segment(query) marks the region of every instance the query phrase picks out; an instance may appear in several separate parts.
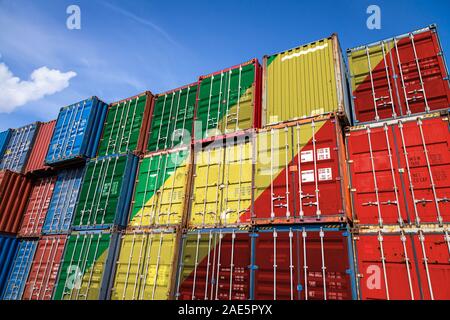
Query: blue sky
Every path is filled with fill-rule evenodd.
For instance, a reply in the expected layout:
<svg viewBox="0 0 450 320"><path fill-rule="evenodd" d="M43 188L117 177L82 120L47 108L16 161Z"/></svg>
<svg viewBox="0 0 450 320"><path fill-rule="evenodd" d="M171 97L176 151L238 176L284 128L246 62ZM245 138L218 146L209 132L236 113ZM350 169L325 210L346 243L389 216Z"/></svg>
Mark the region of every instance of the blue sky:
<svg viewBox="0 0 450 320"><path fill-rule="evenodd" d="M263 1L239 0L215 1L110 1L104 0L72 1L54 0L50 1L0 0L0 88L6 83L16 89L10 98L0 95L0 130L17 127L35 121L46 121L56 118L60 107L96 95L106 102L112 102L147 90L158 93L196 81L199 75L210 73L253 58L281 51L337 33L344 49L372 42L420 28L436 22L448 61L450 50L450 24L448 16L450 1L374 1L353 0L333 1ZM66 7L76 3L81 9L81 30L67 30L66 25ZM381 30L369 30L366 26L366 9L371 3L381 7ZM41 96L37 101L31 98Z"/></svg>

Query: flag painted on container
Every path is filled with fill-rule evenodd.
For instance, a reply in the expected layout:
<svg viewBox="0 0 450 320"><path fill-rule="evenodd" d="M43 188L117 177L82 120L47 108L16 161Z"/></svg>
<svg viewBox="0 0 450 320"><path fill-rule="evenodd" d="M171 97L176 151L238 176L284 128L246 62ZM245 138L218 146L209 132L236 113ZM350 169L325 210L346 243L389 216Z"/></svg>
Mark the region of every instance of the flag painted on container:
<svg viewBox="0 0 450 320"><path fill-rule="evenodd" d="M249 300L251 295L250 285L251 245L251 237L247 231L236 229L222 229L216 228L191 231L184 235L181 249L176 292L176 299L183 300Z"/></svg>
<svg viewBox="0 0 450 320"><path fill-rule="evenodd" d="M189 177L191 158L191 154L189 148L183 148L178 150L147 155L140 162L139 168L130 217L129 226L136 227L166 226L175 225L181 225L184 219L187 203L186 195L188 191Z"/></svg>
<svg viewBox="0 0 450 320"><path fill-rule="evenodd" d="M213 137L259 127L261 122L261 103L260 99L261 73L261 68L256 58L240 65L205 76L201 76L199 80L199 88L194 120L197 122L194 128L194 136L195 140L201 140Z"/></svg>
<svg viewBox="0 0 450 320"><path fill-rule="evenodd" d="M57 120L45 161L46 165L54 166L65 163L72 162L81 161L86 158L90 158L95 156L102 131L103 125L107 111L107 105L96 97L93 97L74 104L61 108Z"/></svg>
<svg viewBox="0 0 450 320"><path fill-rule="evenodd" d="M368 45L347 50L351 77L351 85L353 94L354 122L371 122L441 109L448 109L450 105L450 87L447 68L435 25L423 29Z"/></svg>
<svg viewBox="0 0 450 320"><path fill-rule="evenodd" d="M78 202L76 207L73 228L78 230L93 229L105 229L114 226L125 226L127 221L137 169L138 158L131 154L128 155L97 158L92 160L87 164Z"/></svg>
<svg viewBox="0 0 450 320"><path fill-rule="evenodd" d="M19 243L18 249L13 261L11 271L6 284L3 297L3 300L21 300L27 279L28 278L31 266L35 253L38 241L34 240L21 240Z"/></svg>
<svg viewBox="0 0 450 320"><path fill-rule="evenodd" d="M263 68L263 125L268 125L329 113L344 113L350 117L350 103L348 95L347 75L343 58L337 35L332 36L279 53L264 57Z"/></svg>
<svg viewBox="0 0 450 320"><path fill-rule="evenodd" d="M38 123L35 123L13 130L10 138L0 162L0 170L10 170L15 172L22 173L24 170L31 152L35 139L36 133L40 124Z"/></svg>
<svg viewBox="0 0 450 320"><path fill-rule="evenodd" d="M56 300L100 300L105 299L109 279L112 266L115 262L117 245L119 235L99 232L88 232L86 233L77 233L71 234L68 238L61 265L53 299Z"/></svg>
<svg viewBox="0 0 450 320"><path fill-rule="evenodd" d="M176 267L176 259L178 252L179 238L174 230L167 229L159 231L156 229L149 232L131 233L127 233L122 236L121 246L111 294L111 300L163 300L172 299L172 287L175 279Z"/></svg>
<svg viewBox="0 0 450 320"><path fill-rule="evenodd" d="M193 118L197 95L198 83L192 84L157 95L153 103L153 111L150 128L147 151L152 152L179 147L190 144L192 137Z"/></svg>
<svg viewBox="0 0 450 320"><path fill-rule="evenodd" d="M42 229L43 234L66 234L69 232L72 222L74 213L80 190L85 169L82 166L77 168L61 170L58 175L56 181L46 217Z"/></svg>
<svg viewBox="0 0 450 320"><path fill-rule="evenodd" d="M12 129L8 129L8 130L1 132L0 133L0 160L2 159L7 146L13 130Z"/></svg>
<svg viewBox="0 0 450 320"><path fill-rule="evenodd" d="M147 134L152 101L153 97L149 91L145 93L116 102L109 105L105 122L103 127L103 131L98 150L97 155L99 157L130 152L142 153L146 147L146 143L145 139Z"/></svg>
<svg viewBox="0 0 450 320"><path fill-rule="evenodd" d="M252 201L252 178L253 150L250 136L241 136L238 141L217 140L215 144L195 150L195 161L189 225L193 227L231 226L250 223L250 212Z"/></svg>

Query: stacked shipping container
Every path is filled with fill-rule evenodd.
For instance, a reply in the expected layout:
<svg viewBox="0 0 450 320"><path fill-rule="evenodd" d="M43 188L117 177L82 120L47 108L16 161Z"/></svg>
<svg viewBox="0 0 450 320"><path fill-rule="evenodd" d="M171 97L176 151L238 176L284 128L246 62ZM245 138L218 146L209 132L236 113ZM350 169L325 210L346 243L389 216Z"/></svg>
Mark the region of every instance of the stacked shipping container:
<svg viewBox="0 0 450 320"><path fill-rule="evenodd" d="M351 100L348 74L336 35L264 58L262 69L256 59L200 78L197 82L153 96L150 91L107 105L94 97L61 109L57 120L0 133L0 165L27 175L0 170L0 296L4 299L99 299L128 300L164 299L247 300L450 299L448 288L450 243L448 209L450 160L448 114L431 111L449 109L450 93L447 72L434 25L403 36L348 50L352 96ZM348 127L352 119L358 126Z"/></svg>

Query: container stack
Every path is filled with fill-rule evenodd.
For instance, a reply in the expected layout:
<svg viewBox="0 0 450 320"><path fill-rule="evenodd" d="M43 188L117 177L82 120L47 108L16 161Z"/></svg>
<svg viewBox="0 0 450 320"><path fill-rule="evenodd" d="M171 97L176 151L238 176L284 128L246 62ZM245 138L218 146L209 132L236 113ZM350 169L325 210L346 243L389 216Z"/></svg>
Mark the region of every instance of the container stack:
<svg viewBox="0 0 450 320"><path fill-rule="evenodd" d="M450 299L448 283L450 269L449 262L450 185L449 181L450 165L450 136L447 110L450 104L449 78L435 26L430 27L368 45L347 50L352 81L354 116L355 126L348 129L346 136L354 219L353 237L359 299L398 299L411 300Z"/></svg>

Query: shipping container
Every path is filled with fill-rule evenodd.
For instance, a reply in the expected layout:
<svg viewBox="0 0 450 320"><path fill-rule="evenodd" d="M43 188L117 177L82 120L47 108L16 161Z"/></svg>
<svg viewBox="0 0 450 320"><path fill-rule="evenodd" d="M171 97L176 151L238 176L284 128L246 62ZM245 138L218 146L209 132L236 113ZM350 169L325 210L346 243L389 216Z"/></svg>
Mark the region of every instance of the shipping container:
<svg viewBox="0 0 450 320"><path fill-rule="evenodd" d="M80 190L85 169L83 166L76 168L61 170L58 174L54 189L42 229L42 234L67 234L70 230Z"/></svg>
<svg viewBox="0 0 450 320"><path fill-rule="evenodd" d="M263 126L327 113L338 112L351 118L348 83L348 75L337 36L334 34L329 37L279 53L263 57L263 103L262 120Z"/></svg>
<svg viewBox="0 0 450 320"><path fill-rule="evenodd" d="M444 60L444 56L435 24L423 29L367 45L347 50L351 77L351 84L353 95L353 105L354 123L374 122L384 119L388 119L441 109L448 109L450 105L450 91L448 70Z"/></svg>
<svg viewBox="0 0 450 320"><path fill-rule="evenodd" d="M352 127L347 134L347 147L354 213L358 223L365 225L405 224L438 223L436 224L450 223L450 151L450 141L449 126L447 117L436 114L425 116L405 118L388 122Z"/></svg>
<svg viewBox="0 0 450 320"><path fill-rule="evenodd" d="M45 160L45 164L52 166L56 166L69 163L82 161L86 158L92 158L96 154L103 126L107 111L107 105L96 97L91 97L89 99L61 108L57 120Z"/></svg>
<svg viewBox="0 0 450 320"><path fill-rule="evenodd" d="M50 236L44 236L37 242L37 246L33 261L32 261L28 279L25 285L22 297L22 300L51 300L62 257L64 250L67 237L66 235L52 235Z"/></svg>
<svg viewBox="0 0 450 320"><path fill-rule="evenodd" d="M194 138L196 141L203 140L209 140L215 137L224 135L253 128L259 128L261 124L261 66L256 58L242 64L208 75L199 77L199 85L196 108L194 114Z"/></svg>
<svg viewBox="0 0 450 320"><path fill-rule="evenodd" d="M14 258L9 276L4 291L3 300L21 300L22 296L29 273L31 266L32 261L34 257L37 245L37 240L21 240L18 245L18 249Z"/></svg>
<svg viewBox="0 0 450 320"><path fill-rule="evenodd" d="M140 162L135 187L129 221L129 226L134 227L168 226L183 225L186 219L185 218L187 210L188 200L187 193L189 190L191 160L191 153L189 147L185 147L167 152L162 152L147 155L138 162Z"/></svg>
<svg viewBox="0 0 450 320"><path fill-rule="evenodd" d="M148 231L136 231L122 235L122 241L118 260L116 266L115 277L110 280L113 280L110 299L115 300L167 300L173 298L173 290L176 277L177 261L180 238L175 229L152 229Z"/></svg>
<svg viewBox="0 0 450 320"><path fill-rule="evenodd" d="M0 160L2 159L7 146L13 130L12 129L8 129L8 130L1 132L0 133Z"/></svg>
<svg viewBox="0 0 450 320"><path fill-rule="evenodd" d="M206 146L195 145L192 190L190 198L190 205L189 226L202 228L209 227L242 225L251 223L250 214L252 202L252 167L253 162L252 133L227 139L217 140L213 143Z"/></svg>
<svg viewBox="0 0 450 320"><path fill-rule="evenodd" d="M112 269L117 260L117 254L120 235L117 233L110 233L95 231L82 232L72 233L67 240L66 247L63 256L53 298L55 300L103 300L106 298L108 285Z"/></svg>
<svg viewBox="0 0 450 320"><path fill-rule="evenodd" d="M24 212L32 186L31 181L23 175L7 170L2 170L0 173L0 233L7 233L16 234L20 227Z"/></svg>
<svg viewBox="0 0 450 320"><path fill-rule="evenodd" d="M260 130L257 135L254 154L256 155L254 184L254 202L252 216L253 221L258 224L291 223L342 222L351 218L351 210L347 170L341 120L333 114L323 115L277 125Z"/></svg>
<svg viewBox="0 0 450 320"><path fill-rule="evenodd" d="M450 280L450 239L448 231L442 228L440 230L413 228L396 228L398 231L392 230L386 231L382 229L356 233L353 237L354 241L359 291L359 298L365 300L450 300L450 288L448 284Z"/></svg>
<svg viewBox="0 0 450 320"><path fill-rule="evenodd" d="M22 173L24 170L32 150L35 141L36 133L39 129L40 123L37 122L17 129L12 130L11 136L5 150L2 158L0 162L0 170L10 170L15 172Z"/></svg>
<svg viewBox="0 0 450 320"><path fill-rule="evenodd" d="M154 100L149 135L147 151L152 152L179 147L183 145L189 145L192 138L193 118L197 95L198 83L195 83L182 87L157 95Z"/></svg>
<svg viewBox="0 0 450 320"><path fill-rule="evenodd" d="M56 176L52 176L35 179L32 183L32 187L21 225L18 235L21 237L38 237L41 235L42 229L54 190L56 180Z"/></svg>
<svg viewBox="0 0 450 320"><path fill-rule="evenodd" d="M251 248L252 238L250 233L243 229L235 229L231 228L225 229L216 228L191 231L183 235L177 278L176 299L183 300L248 300L251 294L250 269L252 254Z"/></svg>
<svg viewBox="0 0 450 320"><path fill-rule="evenodd" d="M127 223L128 216L136 174L138 162L138 158L130 153L126 155L118 155L93 159L87 164L78 202L77 202L73 224L73 230L100 229L106 229L115 226L124 227Z"/></svg>
<svg viewBox="0 0 450 320"><path fill-rule="evenodd" d="M0 300L4 299L3 298L4 289L8 279L14 258L16 254L19 242L19 241L16 237L8 235L4 235L0 234Z"/></svg>
<svg viewBox="0 0 450 320"><path fill-rule="evenodd" d="M147 145L146 137L148 130L153 95L148 91L138 95L113 103L108 107L108 111L105 122L103 127L103 131L98 150L97 155L99 157L116 154L123 154L129 152L140 154L144 152Z"/></svg>
<svg viewBox="0 0 450 320"><path fill-rule="evenodd" d="M36 173L50 169L44 164L45 158L48 151L49 146L56 122L56 120L45 123L41 123L37 132L35 142L31 150L31 152L25 168L26 173Z"/></svg>
<svg viewBox="0 0 450 320"><path fill-rule="evenodd" d="M252 251L255 258L253 267L254 273L254 292L252 298L258 300L349 300L356 299L355 276L353 266L353 258L350 232L333 226L326 226L309 227L291 225L263 228L259 228L255 235Z"/></svg>

